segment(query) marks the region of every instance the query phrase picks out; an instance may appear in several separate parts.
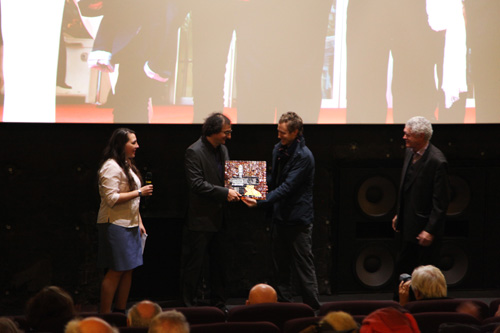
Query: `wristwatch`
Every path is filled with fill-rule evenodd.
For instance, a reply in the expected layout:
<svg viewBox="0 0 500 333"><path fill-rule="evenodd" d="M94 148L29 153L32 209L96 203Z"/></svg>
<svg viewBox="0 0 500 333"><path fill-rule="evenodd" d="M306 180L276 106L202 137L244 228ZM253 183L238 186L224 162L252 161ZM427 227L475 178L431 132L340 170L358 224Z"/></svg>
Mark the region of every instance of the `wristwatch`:
<svg viewBox="0 0 500 333"><path fill-rule="evenodd" d="M138 191L139 197L142 197L142 193L140 189Z"/></svg>

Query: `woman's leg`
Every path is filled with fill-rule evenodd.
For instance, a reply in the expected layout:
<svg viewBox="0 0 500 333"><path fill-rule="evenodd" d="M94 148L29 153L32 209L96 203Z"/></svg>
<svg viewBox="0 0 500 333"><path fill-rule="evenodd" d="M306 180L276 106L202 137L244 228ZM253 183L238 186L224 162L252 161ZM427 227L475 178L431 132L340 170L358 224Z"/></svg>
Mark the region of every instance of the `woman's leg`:
<svg viewBox="0 0 500 333"><path fill-rule="evenodd" d="M116 271L109 269L105 275L101 284L101 296L100 309L100 313L110 313L113 300L116 291L120 283L122 276L125 272L120 271Z"/></svg>
<svg viewBox="0 0 500 333"><path fill-rule="evenodd" d="M115 305L115 309L121 310L125 310L131 286L132 276L132 270L127 270L129 271L120 272L123 273L119 282L116 297Z"/></svg>

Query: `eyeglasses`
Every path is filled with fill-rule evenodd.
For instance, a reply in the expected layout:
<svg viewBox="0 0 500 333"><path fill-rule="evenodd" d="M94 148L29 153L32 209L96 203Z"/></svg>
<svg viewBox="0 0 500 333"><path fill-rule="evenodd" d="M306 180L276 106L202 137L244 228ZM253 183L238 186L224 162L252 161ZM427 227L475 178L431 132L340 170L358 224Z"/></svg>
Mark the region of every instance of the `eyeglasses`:
<svg viewBox="0 0 500 333"><path fill-rule="evenodd" d="M227 135L230 135L232 132L232 130L229 130L222 132Z"/></svg>

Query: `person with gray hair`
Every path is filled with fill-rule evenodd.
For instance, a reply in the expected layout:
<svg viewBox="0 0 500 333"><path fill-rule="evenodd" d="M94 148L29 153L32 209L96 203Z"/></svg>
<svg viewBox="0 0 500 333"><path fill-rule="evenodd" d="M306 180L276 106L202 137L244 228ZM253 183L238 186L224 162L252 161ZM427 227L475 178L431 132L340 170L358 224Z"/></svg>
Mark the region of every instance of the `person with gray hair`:
<svg viewBox="0 0 500 333"><path fill-rule="evenodd" d="M149 333L189 333L190 329L189 325L185 317L182 313L175 310L163 311L152 319L148 332Z"/></svg>
<svg viewBox="0 0 500 333"><path fill-rule="evenodd" d="M445 156L439 149L430 143L433 132L431 123L423 117L412 117L406 124L403 137L406 147L398 198L397 213L392 222L393 229L401 235L401 247L396 260L396 276L405 273L410 273L418 266L431 264L436 265L438 261L445 221L449 200L448 164ZM398 299L398 292L396 288L393 298ZM400 286L398 281L396 287Z"/></svg>
<svg viewBox="0 0 500 333"><path fill-rule="evenodd" d="M159 304L152 302L148 300L144 300L133 305L129 310L127 314L127 326L132 327L149 327L150 324L153 318L161 312L163 311Z"/></svg>
<svg viewBox="0 0 500 333"><path fill-rule="evenodd" d="M432 265L423 265L425 266L420 266L414 269L410 280L406 282L402 281L399 286L400 304L403 306L407 304L409 300L409 288L411 287L416 300L427 299L432 299L447 298L447 287L446 280L440 269Z"/></svg>
<svg viewBox="0 0 500 333"><path fill-rule="evenodd" d="M431 138L433 133L433 130L431 122L424 117L420 116L415 116L408 120L406 124L406 127L414 133L416 133L423 134L426 141L430 141Z"/></svg>

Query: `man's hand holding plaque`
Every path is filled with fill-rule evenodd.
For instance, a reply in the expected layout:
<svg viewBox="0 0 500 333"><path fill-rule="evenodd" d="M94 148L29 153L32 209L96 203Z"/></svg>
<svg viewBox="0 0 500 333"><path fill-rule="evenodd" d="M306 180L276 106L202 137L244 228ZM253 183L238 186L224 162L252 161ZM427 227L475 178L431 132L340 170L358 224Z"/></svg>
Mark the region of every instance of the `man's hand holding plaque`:
<svg viewBox="0 0 500 333"><path fill-rule="evenodd" d="M254 202L256 206L256 200L265 200L267 194L266 171L266 161L225 161L225 187L235 191L239 194L238 199L252 199L244 202L248 205L250 202Z"/></svg>

